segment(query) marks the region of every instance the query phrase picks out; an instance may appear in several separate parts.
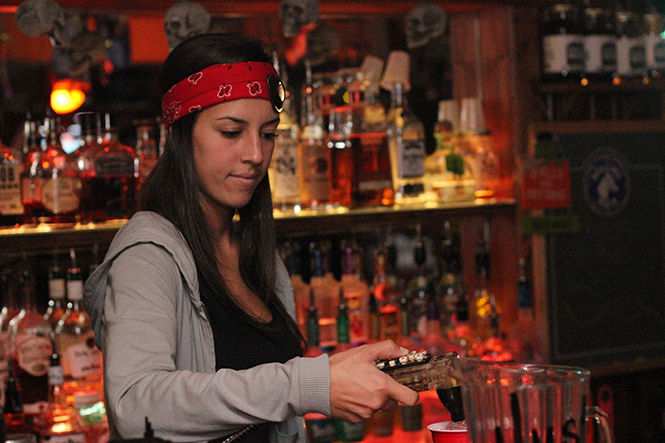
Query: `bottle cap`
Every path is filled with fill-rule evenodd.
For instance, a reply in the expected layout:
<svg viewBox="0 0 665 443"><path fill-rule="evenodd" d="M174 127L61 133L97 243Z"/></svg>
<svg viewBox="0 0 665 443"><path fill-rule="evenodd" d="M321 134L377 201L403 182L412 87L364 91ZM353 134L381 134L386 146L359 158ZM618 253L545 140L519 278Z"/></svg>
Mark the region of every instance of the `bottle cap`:
<svg viewBox="0 0 665 443"><path fill-rule="evenodd" d="M477 134L483 134L488 132L486 127L482 104L480 99L476 97L468 97L462 99L461 103L460 118L460 128L462 132L469 132Z"/></svg>
<svg viewBox="0 0 665 443"><path fill-rule="evenodd" d="M397 83L402 83L404 91L410 91L409 72L409 54L404 51L392 51L389 55L385 71L381 80L381 87L390 91L394 90L394 85Z"/></svg>

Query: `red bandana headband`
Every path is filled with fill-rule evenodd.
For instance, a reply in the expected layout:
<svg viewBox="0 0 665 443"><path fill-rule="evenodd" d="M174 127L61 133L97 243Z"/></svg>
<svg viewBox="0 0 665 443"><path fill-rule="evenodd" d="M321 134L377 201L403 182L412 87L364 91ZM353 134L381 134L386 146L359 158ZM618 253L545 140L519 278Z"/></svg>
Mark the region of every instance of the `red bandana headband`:
<svg viewBox="0 0 665 443"><path fill-rule="evenodd" d="M162 99L162 110L164 123L167 127L180 118L216 104L232 100L244 98L259 98L271 101L277 112L281 111L284 94L283 86L274 67L270 63L260 62L242 62L229 64L218 64L209 66L177 83L166 92Z"/></svg>

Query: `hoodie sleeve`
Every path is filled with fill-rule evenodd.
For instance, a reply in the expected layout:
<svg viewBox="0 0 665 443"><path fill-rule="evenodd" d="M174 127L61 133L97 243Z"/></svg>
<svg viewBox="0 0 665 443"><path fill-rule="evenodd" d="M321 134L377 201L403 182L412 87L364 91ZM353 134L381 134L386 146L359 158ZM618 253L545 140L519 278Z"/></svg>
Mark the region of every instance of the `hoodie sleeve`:
<svg viewBox="0 0 665 443"><path fill-rule="evenodd" d="M324 355L316 358L294 358L283 364L276 363L266 364L242 371L223 369L216 372L206 372L198 368L180 369L178 364L182 359L179 352L215 352L192 338L190 350L182 351L182 337L195 336L207 333L196 325L208 325L194 316L205 315L191 307L191 320L178 321L190 304L179 269L167 251L153 244L140 244L126 250L113 261L108 274L108 288L104 302L104 373L107 408L115 426L123 438L136 438L143 433L145 416L149 418L157 436L176 441L195 441L216 438L249 424L267 421L277 422L312 411L330 414L328 357Z"/></svg>

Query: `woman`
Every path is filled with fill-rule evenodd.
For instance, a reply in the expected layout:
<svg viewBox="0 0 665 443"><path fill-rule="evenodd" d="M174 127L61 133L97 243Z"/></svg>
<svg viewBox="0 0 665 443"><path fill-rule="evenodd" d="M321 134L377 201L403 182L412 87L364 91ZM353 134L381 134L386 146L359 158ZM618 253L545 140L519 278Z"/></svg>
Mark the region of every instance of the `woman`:
<svg viewBox="0 0 665 443"><path fill-rule="evenodd" d="M84 303L93 320L96 341L104 356L104 389L112 438L136 438L142 436L146 417L158 437L175 441L221 440L240 431L248 441L305 441L301 417L310 410L354 422L369 418L374 411L399 403L416 404L418 395L375 368L375 359L400 356L406 351L391 342L382 342L327 356L303 358L303 341L294 321L293 291L284 265L276 254L269 184L266 172L271 158L281 102L278 77L260 43L237 35L207 34L193 37L175 48L164 63L161 77L162 105L169 132L164 152L142 189L141 209L116 235L103 262L86 282Z"/></svg>

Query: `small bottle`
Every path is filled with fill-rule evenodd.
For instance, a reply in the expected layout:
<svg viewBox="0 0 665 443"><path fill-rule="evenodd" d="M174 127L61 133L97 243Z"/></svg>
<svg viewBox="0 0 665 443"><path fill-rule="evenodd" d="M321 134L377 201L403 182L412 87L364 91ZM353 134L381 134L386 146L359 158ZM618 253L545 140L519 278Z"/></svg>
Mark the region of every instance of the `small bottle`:
<svg viewBox="0 0 665 443"><path fill-rule="evenodd" d="M303 124L300 137L300 168L301 172L300 197L303 206L314 210L323 209L330 203L332 182L331 171L331 154L325 142L322 116L320 111L315 108L314 93L311 77L311 67L307 71L307 79L304 93L303 114Z"/></svg>
<svg viewBox="0 0 665 443"><path fill-rule="evenodd" d="M50 324L37 312L36 305L35 280L32 272L24 255L19 281L21 296L21 309L10 321L8 326L10 341L10 364L21 390L21 401L24 414L32 418L44 414L48 408L48 371L52 349L51 337L52 331Z"/></svg>
<svg viewBox="0 0 665 443"><path fill-rule="evenodd" d="M58 252L54 250L53 257L53 262L48 271L48 287L49 299L46 311L43 318L50 323L54 331L57 324L64 314L66 309L65 303L66 293L65 270L60 267L59 262Z"/></svg>
<svg viewBox="0 0 665 443"><path fill-rule="evenodd" d="M546 10L542 23L543 73L543 79L551 81L571 80L578 81L585 69L584 38L579 10L574 4L566 3L557 3Z"/></svg>
<svg viewBox="0 0 665 443"><path fill-rule="evenodd" d="M101 354L95 345L94 334L88 314L81 308L80 303L82 298L83 276L81 271L76 262L76 256L74 250L70 249L71 264L67 271L67 295L70 305L65 313L58 323L55 329L56 344L62 360L64 379L64 388L68 395L81 391L100 391L102 376Z"/></svg>
<svg viewBox="0 0 665 443"><path fill-rule="evenodd" d="M24 211L21 194L21 175L23 167L20 153L18 149L14 149L4 145L0 141L0 227L17 227L22 223Z"/></svg>
<svg viewBox="0 0 665 443"><path fill-rule="evenodd" d="M398 82L393 85L391 104L388 114L388 136L393 182L395 193L395 204L403 204L421 202L423 198L424 184L425 135L423 123L411 112L404 94L404 85Z"/></svg>

